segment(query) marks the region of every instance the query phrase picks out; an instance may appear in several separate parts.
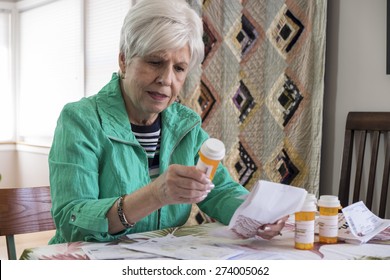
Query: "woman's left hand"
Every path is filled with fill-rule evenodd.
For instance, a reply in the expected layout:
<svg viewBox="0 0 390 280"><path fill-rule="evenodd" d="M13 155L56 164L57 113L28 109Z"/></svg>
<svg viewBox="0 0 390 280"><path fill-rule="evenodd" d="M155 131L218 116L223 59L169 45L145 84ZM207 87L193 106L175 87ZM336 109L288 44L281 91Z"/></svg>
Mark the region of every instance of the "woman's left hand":
<svg viewBox="0 0 390 280"><path fill-rule="evenodd" d="M285 216L273 224L266 224L259 227L257 232L257 236L263 239L269 240L276 236L281 235L281 231L285 225L286 220L287 222L288 216Z"/></svg>

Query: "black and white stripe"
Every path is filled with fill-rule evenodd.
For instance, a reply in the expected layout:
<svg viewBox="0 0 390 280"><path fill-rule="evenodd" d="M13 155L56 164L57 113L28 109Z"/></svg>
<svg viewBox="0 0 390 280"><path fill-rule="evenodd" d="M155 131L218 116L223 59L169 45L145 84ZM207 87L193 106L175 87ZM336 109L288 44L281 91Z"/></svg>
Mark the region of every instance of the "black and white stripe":
<svg viewBox="0 0 390 280"><path fill-rule="evenodd" d="M152 125L148 126L140 126L131 124L132 130L136 138L140 144L144 149L147 155L148 159L149 170L149 174L152 180L159 176L159 158L161 138L161 127L160 118L158 118Z"/></svg>

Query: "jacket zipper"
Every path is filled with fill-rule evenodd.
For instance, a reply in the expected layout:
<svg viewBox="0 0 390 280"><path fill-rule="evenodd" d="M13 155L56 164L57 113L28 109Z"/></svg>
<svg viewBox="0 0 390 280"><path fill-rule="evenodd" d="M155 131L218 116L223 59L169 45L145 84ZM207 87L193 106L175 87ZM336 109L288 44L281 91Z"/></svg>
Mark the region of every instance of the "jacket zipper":
<svg viewBox="0 0 390 280"><path fill-rule="evenodd" d="M171 158L174 151L183 138L197 125L199 124L199 121L197 122L186 131L183 134L176 143L173 148L169 156L168 164L169 166L171 162Z"/></svg>
<svg viewBox="0 0 390 280"><path fill-rule="evenodd" d="M122 140L111 136L107 136L108 138L117 142L120 143L128 145L139 148L141 148L141 150L143 150L142 146L139 144L131 142L125 141ZM146 156L146 162L148 162L147 156L145 151L144 155Z"/></svg>
<svg viewBox="0 0 390 280"><path fill-rule="evenodd" d="M120 139L110 136L108 136L108 138L116 141L120 143L130 145L130 146L142 148L141 146L135 143L130 142L126 141L124 141ZM161 228L160 227L161 210L161 208L157 210L157 216L158 214L157 221L157 229Z"/></svg>

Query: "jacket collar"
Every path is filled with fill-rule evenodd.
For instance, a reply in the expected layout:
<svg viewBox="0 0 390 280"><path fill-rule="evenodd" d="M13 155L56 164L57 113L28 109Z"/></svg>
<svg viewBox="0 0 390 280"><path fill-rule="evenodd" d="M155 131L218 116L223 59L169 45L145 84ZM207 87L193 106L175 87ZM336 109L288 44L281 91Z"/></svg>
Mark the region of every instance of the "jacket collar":
<svg viewBox="0 0 390 280"><path fill-rule="evenodd" d="M119 80L119 77L115 72L112 77L110 82L100 90L96 97L97 110L99 115L101 119L101 123L103 131L109 138L113 138L118 140L127 142L136 143L136 140L131 130L130 124L126 110L124 101L121 92Z"/></svg>

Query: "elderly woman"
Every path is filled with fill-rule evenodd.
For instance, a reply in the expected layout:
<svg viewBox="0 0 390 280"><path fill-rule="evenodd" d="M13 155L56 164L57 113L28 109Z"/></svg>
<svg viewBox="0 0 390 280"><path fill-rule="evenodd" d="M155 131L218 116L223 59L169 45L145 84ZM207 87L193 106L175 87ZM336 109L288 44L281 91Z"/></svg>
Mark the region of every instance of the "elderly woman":
<svg viewBox="0 0 390 280"><path fill-rule="evenodd" d="M200 117L187 107L175 102L190 71L201 64L204 54L204 46L202 40L202 21L193 9L184 1L143 0L138 2L127 14L121 32L119 59L119 73L112 75L111 81L96 95L65 106L59 118L49 158L51 192L53 205L52 214L58 231L49 243L58 243L70 241L108 241L116 239L121 235L183 225L190 215L191 204L195 203L209 216L225 224L229 222L235 210L242 202L238 197L247 193L246 189L232 180L226 169L221 163L212 181L195 167L201 145L209 137L202 128ZM264 238L269 239L276 235L284 225L284 221L266 226L259 234Z"/></svg>

